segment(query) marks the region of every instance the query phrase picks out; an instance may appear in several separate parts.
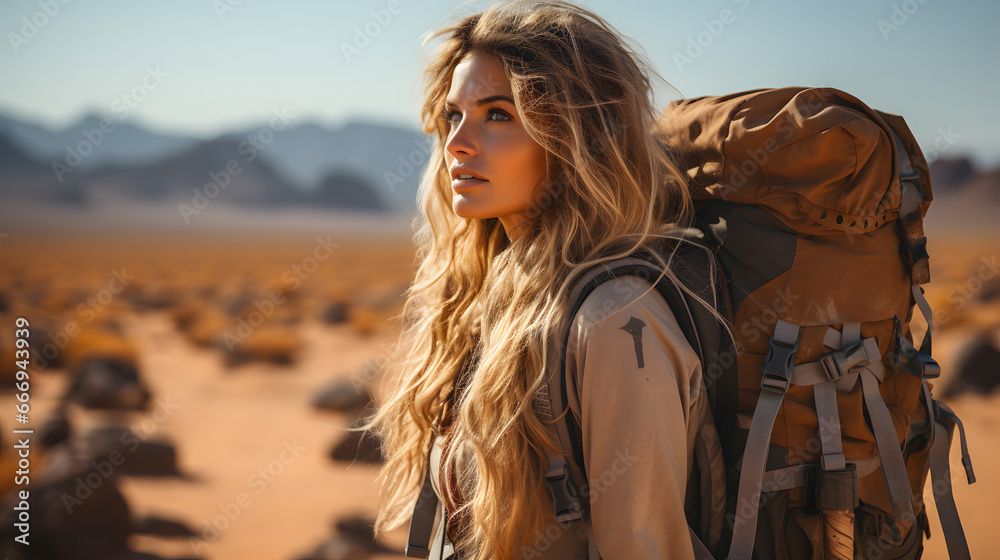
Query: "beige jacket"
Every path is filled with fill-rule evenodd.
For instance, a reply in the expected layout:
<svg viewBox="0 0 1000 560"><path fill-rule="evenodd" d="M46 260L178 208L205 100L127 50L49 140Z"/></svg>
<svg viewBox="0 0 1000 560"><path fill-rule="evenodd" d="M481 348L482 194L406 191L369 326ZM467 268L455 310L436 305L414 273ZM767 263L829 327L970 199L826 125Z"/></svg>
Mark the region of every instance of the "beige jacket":
<svg viewBox="0 0 1000 560"><path fill-rule="evenodd" d="M666 302L647 280L625 275L599 285L585 300L571 327L566 363L568 405L582 432L583 453L590 486L591 523L599 553L604 560L682 560L694 558L683 506L687 477L693 465L694 422L707 402L702 386L701 365L696 352L686 340ZM550 522L517 557L526 560L587 560L589 544L579 525L563 528L547 509ZM453 551L443 527L444 505L440 505L429 559L446 560ZM437 475L440 466L441 438L436 438L430 457L435 493L442 498Z"/></svg>

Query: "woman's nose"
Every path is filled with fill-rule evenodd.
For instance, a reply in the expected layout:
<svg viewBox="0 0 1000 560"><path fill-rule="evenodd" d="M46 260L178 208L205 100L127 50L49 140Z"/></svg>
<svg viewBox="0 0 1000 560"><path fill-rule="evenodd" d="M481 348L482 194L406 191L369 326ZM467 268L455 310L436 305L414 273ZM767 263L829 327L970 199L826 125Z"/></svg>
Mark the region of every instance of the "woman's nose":
<svg viewBox="0 0 1000 560"><path fill-rule="evenodd" d="M446 148L454 157L458 158L460 154L469 157L475 156L478 152L478 145L479 141L469 122L466 122L464 118L450 134L446 144Z"/></svg>

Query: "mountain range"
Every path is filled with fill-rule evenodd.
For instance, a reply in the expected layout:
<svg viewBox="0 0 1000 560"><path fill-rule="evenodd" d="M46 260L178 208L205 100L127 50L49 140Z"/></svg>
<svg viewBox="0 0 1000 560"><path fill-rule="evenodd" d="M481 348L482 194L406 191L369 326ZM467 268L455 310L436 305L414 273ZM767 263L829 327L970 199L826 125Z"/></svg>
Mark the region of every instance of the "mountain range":
<svg viewBox="0 0 1000 560"><path fill-rule="evenodd" d="M260 125L206 139L158 132L96 113L58 131L0 113L0 204L12 208L17 201L74 208L100 208L112 200L159 205L181 204L196 208L212 199L222 201L222 206L256 209L299 208L415 214L418 182L430 152L428 138L418 131L369 122L351 121L337 128L328 128L304 119L301 123L277 111ZM948 228L974 223L993 224L1000 201L1000 169L978 170L968 157L959 156L934 160L930 166L935 203L928 217Z"/></svg>
<svg viewBox="0 0 1000 560"><path fill-rule="evenodd" d="M111 199L140 202L196 204L200 198L221 200L228 205L266 208L299 206L381 212L414 211L419 175L430 154L426 137L415 130L353 120L334 130L311 122L296 123L294 119L272 117L260 125L206 139L157 132L108 116L90 113L75 124L56 130L0 113L0 202L27 201L84 207L97 205Z"/></svg>

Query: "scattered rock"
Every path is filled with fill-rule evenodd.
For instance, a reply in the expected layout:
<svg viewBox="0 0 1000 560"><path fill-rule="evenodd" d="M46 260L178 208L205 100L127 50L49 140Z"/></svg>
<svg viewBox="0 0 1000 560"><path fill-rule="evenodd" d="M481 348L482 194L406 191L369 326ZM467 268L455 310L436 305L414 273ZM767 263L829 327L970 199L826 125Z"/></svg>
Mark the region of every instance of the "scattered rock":
<svg viewBox="0 0 1000 560"><path fill-rule="evenodd" d="M997 349L988 333L978 333L975 337L965 342L956 351L953 377L942 392L942 398L949 398L964 393L988 394L1000 384L1000 350Z"/></svg>
<svg viewBox="0 0 1000 560"><path fill-rule="evenodd" d="M0 508L0 532L5 550L11 557L26 560L109 560L129 552L127 538L132 529L129 507L117 486L113 473L107 478L95 474L93 468L79 466L67 475L45 482L33 480L31 491L31 517L30 546L20 546L16 552L10 544L18 532L14 526L17 512L13 509L17 499L12 495Z"/></svg>
<svg viewBox="0 0 1000 560"><path fill-rule="evenodd" d="M329 455L333 461L348 462L360 461L376 465L384 463L379 440L369 431L352 431L347 432L339 442L335 444Z"/></svg>
<svg viewBox="0 0 1000 560"><path fill-rule="evenodd" d="M373 520L359 515L351 515L336 520L334 527L334 534L331 538L317 546L312 552L297 560L361 560L369 558L375 554L402 554L402 551L392 549L381 544L374 538Z"/></svg>
<svg viewBox="0 0 1000 560"><path fill-rule="evenodd" d="M180 521L148 515L136 517L133 522L133 532L142 534L153 535L170 538L183 538L196 536L196 533L184 523Z"/></svg>
<svg viewBox="0 0 1000 560"><path fill-rule="evenodd" d="M72 428L65 414L64 408L60 407L51 418L45 421L38 431L41 446L46 449L50 448L69 439L72 434Z"/></svg>
<svg viewBox="0 0 1000 560"><path fill-rule="evenodd" d="M118 466L120 472L135 476L180 476L177 466L176 450L173 444L164 440L144 441L127 428L112 427L93 429L84 436L85 455L97 461L107 460L112 452L117 451L123 459Z"/></svg>
<svg viewBox="0 0 1000 560"><path fill-rule="evenodd" d="M255 361L290 366L295 364L298 354L303 346L301 337L297 330L280 326L264 325L251 331L249 335L245 337L237 327L235 336L227 336L223 338L219 345L225 354L225 364L229 367Z"/></svg>
<svg viewBox="0 0 1000 560"><path fill-rule="evenodd" d="M134 364L118 359L97 357L85 359L73 372L73 381L66 393L65 399L93 409L144 410L150 398L150 392L140 378Z"/></svg>
<svg viewBox="0 0 1000 560"><path fill-rule="evenodd" d="M347 321L349 316L349 305L344 301L335 301L328 304L324 309L322 315L322 319L324 323L330 325L341 324Z"/></svg>
<svg viewBox="0 0 1000 560"><path fill-rule="evenodd" d="M981 290L976 293L973 299L978 302L991 302L1000 300L1000 277L993 277L984 281Z"/></svg>
<svg viewBox="0 0 1000 560"><path fill-rule="evenodd" d="M318 409L339 412L352 411L364 408L374 401L366 385L349 380L337 380L316 394L312 400L312 406Z"/></svg>

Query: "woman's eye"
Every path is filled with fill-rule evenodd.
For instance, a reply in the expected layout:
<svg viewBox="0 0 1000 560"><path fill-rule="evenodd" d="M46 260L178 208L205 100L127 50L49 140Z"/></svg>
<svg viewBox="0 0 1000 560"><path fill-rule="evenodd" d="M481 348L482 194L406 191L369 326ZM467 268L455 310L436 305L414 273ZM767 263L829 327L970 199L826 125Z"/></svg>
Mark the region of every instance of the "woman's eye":
<svg viewBox="0 0 1000 560"><path fill-rule="evenodd" d="M511 120L504 111L496 107L492 107L488 109L491 117L495 115L499 115L503 117L501 121L504 120ZM495 120L494 118L490 120Z"/></svg>
<svg viewBox="0 0 1000 560"><path fill-rule="evenodd" d="M499 108L495 107L491 107L487 109L490 116L489 120L500 122L508 121L512 120L507 114L506 112ZM450 110L446 110L441 113L441 117L445 122L446 124L453 125L454 123L454 118L461 115L460 111ZM504 117L501 119L494 119L495 114Z"/></svg>

